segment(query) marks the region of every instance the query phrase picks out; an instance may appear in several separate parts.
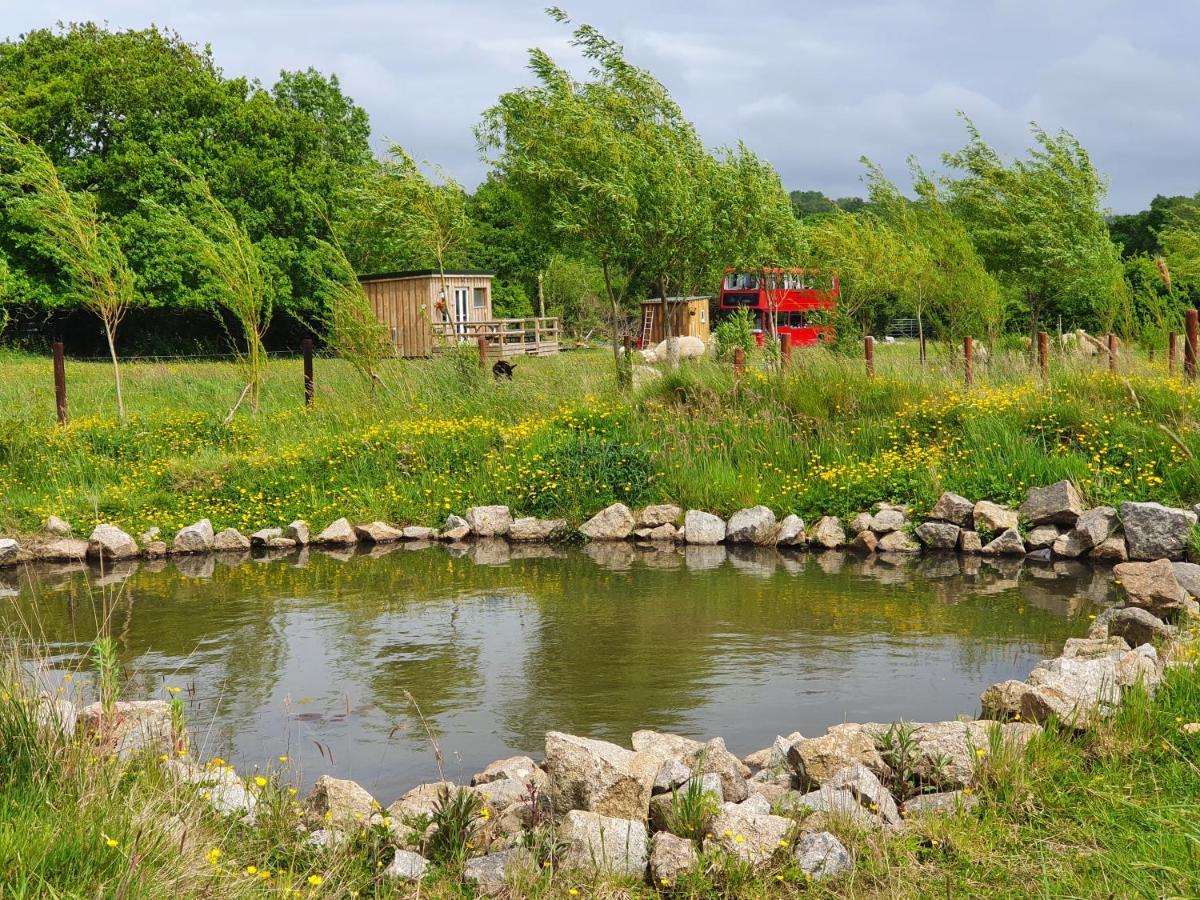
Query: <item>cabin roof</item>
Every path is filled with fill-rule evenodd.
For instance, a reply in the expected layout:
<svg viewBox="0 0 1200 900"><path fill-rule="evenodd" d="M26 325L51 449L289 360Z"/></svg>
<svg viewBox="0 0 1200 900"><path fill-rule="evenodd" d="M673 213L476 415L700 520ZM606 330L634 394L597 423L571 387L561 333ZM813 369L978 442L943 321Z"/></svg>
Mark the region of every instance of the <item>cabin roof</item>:
<svg viewBox="0 0 1200 900"><path fill-rule="evenodd" d="M411 278L438 277L440 272L435 269L422 269L420 270L413 270L366 274L357 276L360 282L387 280L395 280ZM468 276L495 277L495 273L487 270L460 269L441 272L445 277Z"/></svg>

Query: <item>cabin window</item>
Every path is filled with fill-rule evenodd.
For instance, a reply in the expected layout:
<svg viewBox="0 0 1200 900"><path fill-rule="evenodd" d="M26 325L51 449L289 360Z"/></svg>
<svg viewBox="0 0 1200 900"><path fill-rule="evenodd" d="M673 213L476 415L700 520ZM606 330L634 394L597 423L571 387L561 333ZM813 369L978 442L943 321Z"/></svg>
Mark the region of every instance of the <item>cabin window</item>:
<svg viewBox="0 0 1200 900"><path fill-rule="evenodd" d="M486 307L486 298L487 292L485 288L475 287L473 295L473 304L475 309L482 309Z"/></svg>

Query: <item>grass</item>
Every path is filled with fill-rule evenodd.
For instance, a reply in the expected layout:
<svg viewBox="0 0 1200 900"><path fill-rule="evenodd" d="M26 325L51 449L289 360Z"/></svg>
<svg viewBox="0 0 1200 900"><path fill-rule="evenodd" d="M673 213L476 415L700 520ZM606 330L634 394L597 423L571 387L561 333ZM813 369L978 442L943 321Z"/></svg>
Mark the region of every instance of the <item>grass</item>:
<svg viewBox="0 0 1200 900"><path fill-rule="evenodd" d="M481 375L472 350L432 361L389 361L377 392L340 360L317 360L317 404L303 408L300 360L278 357L269 361L259 414L224 419L244 387L240 369L232 363L131 361L124 366L129 423L117 424L110 373L102 362L67 363L72 421L65 429L54 424L50 360L0 351L0 532L31 533L48 513L67 517L82 531L101 520L137 533L155 525L169 533L202 517L246 531L303 518L319 527L339 516L433 525L475 503L506 503L518 514L564 517L577 524L610 502L672 501L725 514L758 502L811 519L823 514L851 515L885 499L928 508L943 489L1002 502L1019 502L1028 487L1072 477L1091 504L1151 499L1189 505L1200 501L1200 389L1130 350L1116 375L1094 360L1054 359L1048 387L1031 373L1021 353L976 363L975 387L964 388L959 364L945 352L920 369L911 345L880 345L874 380L867 380L861 362L816 350L799 352L787 373L769 372L755 359L741 381L717 362L691 362L629 396L618 393L606 351L583 351L521 361L512 383Z"/></svg>

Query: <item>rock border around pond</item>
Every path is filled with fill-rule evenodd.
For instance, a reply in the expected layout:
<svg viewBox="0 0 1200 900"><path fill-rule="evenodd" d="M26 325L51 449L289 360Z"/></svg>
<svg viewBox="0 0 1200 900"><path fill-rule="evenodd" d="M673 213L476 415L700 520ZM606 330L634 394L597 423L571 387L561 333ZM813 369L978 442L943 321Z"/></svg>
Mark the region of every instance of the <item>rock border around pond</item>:
<svg viewBox="0 0 1200 900"><path fill-rule="evenodd" d="M821 516L809 530L801 518L791 513L780 520L770 508L761 505L739 510L726 520L710 512L665 504L651 505L636 513L623 503L615 503L596 513L575 531L584 540L595 543L626 541L655 544L729 545L823 550L842 549L865 554L916 554L924 552L953 552L991 556L1029 556L1035 561L1086 559L1105 564L1163 559L1187 560L1200 509L1173 508L1154 502L1123 502L1119 510L1104 506L1085 508L1073 483L1064 481L1031 489L1017 510L986 500L975 501L946 491L919 524L910 518L910 507L883 502L843 523L837 516ZM50 515L41 534L28 539L0 538L0 568L30 562L90 561L108 563L132 559L231 552L285 550L308 546L341 548L411 542L462 542L471 539L502 539L512 543L550 543L570 538L573 532L565 519L514 518L507 505L473 506L463 516L449 515L441 529L412 525L400 526L378 520L356 525L341 517L313 535L307 522L296 520L285 528L267 527L246 536L233 527L217 532L207 517L178 531L169 546L154 527L137 540L112 524L98 524L86 540L73 537L69 523Z"/></svg>

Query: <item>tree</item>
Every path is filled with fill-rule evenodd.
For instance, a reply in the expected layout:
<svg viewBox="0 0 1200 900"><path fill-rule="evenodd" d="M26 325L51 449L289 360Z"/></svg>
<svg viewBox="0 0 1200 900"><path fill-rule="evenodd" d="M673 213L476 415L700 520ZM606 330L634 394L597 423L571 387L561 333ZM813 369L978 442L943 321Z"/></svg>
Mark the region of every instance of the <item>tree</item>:
<svg viewBox="0 0 1200 900"><path fill-rule="evenodd" d="M546 266L544 280L544 292L548 312L562 318L563 328L579 336L585 336L602 325L601 308L605 287L602 273L597 264L556 254L551 256Z"/></svg>
<svg viewBox="0 0 1200 900"><path fill-rule="evenodd" d="M392 355L393 349L387 329L378 319L347 256L334 239L321 243L324 276L321 280L324 315L321 322L327 343L367 381L373 395L381 379L379 372L383 361Z"/></svg>
<svg viewBox="0 0 1200 900"><path fill-rule="evenodd" d="M57 169L44 151L22 138L8 126L0 122L0 176L6 189L5 207L15 223L23 227L22 243L54 263L65 280L67 295L101 319L113 367L118 417L125 418L120 369L116 349L116 333L134 297L132 273L112 227L101 217L93 194L68 192L60 179Z"/></svg>
<svg viewBox="0 0 1200 900"><path fill-rule="evenodd" d="M1187 216L1200 208L1200 193L1192 197L1156 195L1147 209L1133 214L1111 216L1108 221L1109 232L1114 242L1121 246L1123 255L1128 258L1141 254L1153 255L1162 253L1163 249L1159 240L1159 232L1179 216Z"/></svg>

